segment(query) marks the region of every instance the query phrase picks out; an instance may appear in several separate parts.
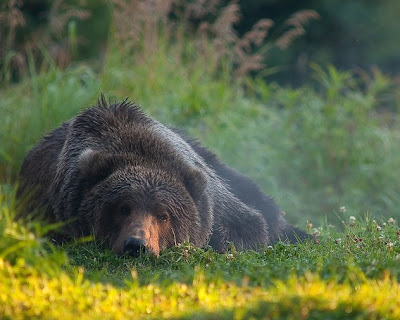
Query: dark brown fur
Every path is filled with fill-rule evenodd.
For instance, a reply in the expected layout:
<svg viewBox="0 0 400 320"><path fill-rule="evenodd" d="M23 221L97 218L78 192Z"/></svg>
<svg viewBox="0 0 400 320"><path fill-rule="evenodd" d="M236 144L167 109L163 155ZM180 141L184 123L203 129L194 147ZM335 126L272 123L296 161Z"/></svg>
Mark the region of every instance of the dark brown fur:
<svg viewBox="0 0 400 320"><path fill-rule="evenodd" d="M24 213L44 211L45 217L50 222L68 222L61 232L64 237L78 237L93 233L97 238L105 240L107 245L118 253L128 252L136 256L138 248L146 247L156 254L163 248L187 241L199 246L210 244L214 249L223 251L229 242L240 248L256 248L276 241L288 239L293 242L306 236L303 232L293 228L280 216L278 208L272 198L263 193L254 182L220 162L214 154L176 130L172 130L147 116L137 107L126 101L108 106L103 97L98 106L90 108L52 132L30 151L21 167L19 196L34 191L30 206Z"/></svg>

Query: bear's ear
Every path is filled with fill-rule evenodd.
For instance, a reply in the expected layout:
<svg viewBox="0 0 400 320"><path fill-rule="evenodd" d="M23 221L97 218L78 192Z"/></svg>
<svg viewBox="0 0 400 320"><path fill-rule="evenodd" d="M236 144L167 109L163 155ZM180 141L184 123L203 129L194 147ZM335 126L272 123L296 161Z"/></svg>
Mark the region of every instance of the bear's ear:
<svg viewBox="0 0 400 320"><path fill-rule="evenodd" d="M204 175L201 171L194 169L188 169L184 174L183 180L186 188L196 204L200 199L201 197L202 196L207 184L207 180L205 174Z"/></svg>
<svg viewBox="0 0 400 320"><path fill-rule="evenodd" d="M79 173L79 179L81 180L81 184L88 188L94 185L108 177L112 173L114 169L114 162L112 156L103 153L99 151L95 151L89 148L83 151L79 157L78 163Z"/></svg>

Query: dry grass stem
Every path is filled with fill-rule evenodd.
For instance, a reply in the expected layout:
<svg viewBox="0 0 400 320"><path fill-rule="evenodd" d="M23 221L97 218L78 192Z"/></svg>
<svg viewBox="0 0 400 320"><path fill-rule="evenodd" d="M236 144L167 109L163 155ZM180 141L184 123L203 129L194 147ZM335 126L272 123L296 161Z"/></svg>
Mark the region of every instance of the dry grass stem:
<svg viewBox="0 0 400 320"><path fill-rule="evenodd" d="M284 49L288 48L293 41L301 36L305 34L304 24L305 25L312 20L317 20L321 17L316 11L312 10L300 10L292 15L288 20L286 20L285 24L290 27L277 41L276 43L279 48Z"/></svg>
<svg viewBox="0 0 400 320"><path fill-rule="evenodd" d="M198 0L194 1L172 0L101 0L113 3L113 17L114 33L118 48L121 48L138 63L146 62L157 54L163 45L168 51L168 55L178 63L182 62L184 57L191 56L193 61L204 64L211 73L219 72L223 66L227 66L236 79L265 68L266 40L274 21L267 19L261 19L244 36L239 36L235 28L240 20L241 13L238 1L232 1L225 5L221 0ZM71 19L84 20L90 18L90 11L78 6L69 5L66 0L55 0L51 4L47 18L48 26L30 33L25 42L16 43L16 33L26 22L21 7L23 2L19 0L9 0L0 6L0 23L6 27L0 30L0 42L7 44L0 47L0 58L5 61L1 68L22 75L27 71L26 52L31 52L37 65L43 60L42 48L46 48L58 66L65 67L71 63L76 43L82 43L83 39L78 36L72 41L66 34L66 28ZM269 47L276 46L284 50L297 38L305 33L304 25L320 17L314 10L302 10L292 15L285 23L288 28L276 42L268 41Z"/></svg>

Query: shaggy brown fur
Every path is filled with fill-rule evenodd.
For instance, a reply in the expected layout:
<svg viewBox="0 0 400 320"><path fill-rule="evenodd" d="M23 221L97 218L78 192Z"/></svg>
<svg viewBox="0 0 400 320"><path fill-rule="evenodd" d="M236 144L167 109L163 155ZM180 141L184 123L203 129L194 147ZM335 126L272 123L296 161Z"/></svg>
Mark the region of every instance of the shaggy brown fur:
<svg viewBox="0 0 400 320"><path fill-rule="evenodd" d="M306 237L304 233L292 227L281 217L280 212L273 199L262 192L257 185L248 178L221 163L213 153L174 129L170 129L144 114L139 108L126 101L108 106L103 96L97 106L88 109L49 134L30 151L21 167L19 196L33 191L32 200L25 213L42 211L49 222L68 222L61 232L64 237L76 237L93 234L99 239L104 239L106 244L117 253L127 252L134 256L146 248L156 254L163 248L187 241L199 246L211 245L216 250L223 251L229 242L240 248L257 248L261 245L267 245L280 239L293 241Z"/></svg>

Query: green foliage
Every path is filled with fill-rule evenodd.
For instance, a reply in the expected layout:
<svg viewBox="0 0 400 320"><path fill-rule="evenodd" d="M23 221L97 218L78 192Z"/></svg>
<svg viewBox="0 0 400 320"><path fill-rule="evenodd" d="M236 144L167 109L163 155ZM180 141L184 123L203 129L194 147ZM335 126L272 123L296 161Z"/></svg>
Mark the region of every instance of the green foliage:
<svg viewBox="0 0 400 320"><path fill-rule="evenodd" d="M0 186L0 260L5 260L12 265L27 265L35 267L47 273L54 275L60 273L60 266L66 262L66 257L65 253L56 249L44 236L53 227L49 226L44 226L34 221L33 222L17 223L14 220L16 210L16 202L12 195L14 192L7 190L6 186Z"/></svg>
<svg viewBox="0 0 400 320"><path fill-rule="evenodd" d="M305 0L301 1L281 0L239 0L242 10L242 18L238 26L239 32L244 33L251 24L261 18L269 18L278 23L271 31L271 36L275 37L287 25L279 23L295 12L305 9L312 9L319 13L320 19L307 26L305 36L298 39L286 50L275 50L269 54L268 61L270 65L285 67L275 78L284 83L299 85L305 81L308 82L310 74L308 67L309 62L316 62L322 65L332 64L341 69L357 68L368 69L375 65L386 72L396 75L399 71L400 66L397 58L400 53L400 47L397 40L400 23L396 17L400 9L400 4L397 0L377 1L367 1L361 0L345 1L339 4L330 0Z"/></svg>
<svg viewBox="0 0 400 320"><path fill-rule="evenodd" d="M167 318L217 318L332 319L357 318L364 319L399 319L400 249L398 219L400 176L396 175L400 151L398 113L398 91L394 82L376 70L371 78L327 67L312 66L318 88L284 89L257 79L242 78L240 84L232 80L233 63L228 57L214 64L217 47L206 41L206 51L197 50L196 41L179 29L172 39L165 29L157 31L156 51L145 45L133 48L122 46L118 41L110 42L104 68L98 73L86 65L72 66L61 72L48 57L46 67L39 69L30 57L29 76L15 86L5 82L0 92L0 315L5 318ZM208 248L197 248L187 243L161 252L159 257L145 254L136 259L126 256L117 256L93 241L82 239L56 247L44 236L54 227L33 221L13 221L19 205L13 197L18 170L27 151L47 132L96 102L101 91L112 100L128 97L144 107L145 111L164 123L182 127L217 153L224 161L252 177L270 194L274 196L290 221L296 221L302 230L306 226L317 240L294 246L282 243L256 251L239 252L233 247L223 255ZM383 219L361 218L368 211Z"/></svg>
<svg viewBox="0 0 400 320"><path fill-rule="evenodd" d="M2 98L0 104L0 138L2 142L0 146L0 182L14 178L28 149L32 147L44 134L60 125L64 121L75 115L84 107L90 104L99 97L99 83L91 68L83 66L62 71L55 68L37 74L34 66L32 66L31 77L20 84L7 90L2 90L1 94Z"/></svg>
<svg viewBox="0 0 400 320"><path fill-rule="evenodd" d="M250 317L264 317L278 319L326 319L327 315L331 319L355 318L370 319L383 318L394 319L400 316L397 306L399 285L388 277L378 281L365 280L354 288L346 284L339 284L333 281L324 281L317 277L310 275L300 278L293 276L287 282L277 281L272 288L250 287L245 284L240 286L229 283L207 281L202 272L198 271L192 285L177 283L163 286L150 284L146 286L139 286L134 277L129 287L125 289L118 289L109 285L95 284L83 279L82 273L72 279L63 273L58 279L41 276L33 270L21 267L13 268L0 260L0 278L5 281L1 284L5 290L1 297L0 312L7 317L18 318L57 318L72 319L78 316L83 319L113 318L201 318L246 319Z"/></svg>
<svg viewBox="0 0 400 320"><path fill-rule="evenodd" d="M145 254L136 259L101 250L95 243L72 243L56 249L39 236L45 230L40 226L33 232L27 233L26 228L8 218L14 214L13 206L2 201L0 208L0 314L6 318L57 318L70 319L78 317L83 319L146 318L199 318L246 319L250 317L282 319L338 319L349 318L375 319L379 318L394 319L400 317L398 304L400 288L397 281L400 277L399 259L400 253L399 230L395 221L378 222L367 219L360 221L342 211L343 231L338 231L330 225L311 230L317 237L318 242L309 242L295 246L282 243L257 251L238 252L234 248L223 254L217 253L209 248L201 249L186 244L162 251L159 257ZM10 254L10 242L24 244ZM65 260L66 251L70 257L69 261Z"/></svg>
<svg viewBox="0 0 400 320"><path fill-rule="evenodd" d="M280 184L280 190L289 190L301 197L300 201L290 208L289 213L296 209L306 212L311 212L314 217L323 213L328 213L345 205L361 212L370 211L377 215L389 215L398 216L399 199L394 191L400 183L400 179L395 174L397 166L396 159L400 153L399 137L396 132L398 124L394 117L394 128L382 124L385 116L374 112L380 105L380 92L386 90L387 85L380 74L370 81L365 92L360 89L353 75L347 72L342 73L330 66L326 72L318 66L314 66L316 79L321 86L321 94L306 88L294 90L278 89L266 103L269 108L274 107L279 109L279 115L270 127L272 133L271 141L273 153L272 166Z"/></svg>
<svg viewBox="0 0 400 320"><path fill-rule="evenodd" d="M104 51L104 47L107 40L111 19L111 7L109 1L97 0L61 0L57 1L45 0L23 1L5 0L0 3L0 18L2 25L0 32L2 43L0 50L0 85L5 82L22 80L29 70L29 64L44 68L49 63L48 59L49 55L59 67L66 67L77 60L94 58L100 61Z"/></svg>
<svg viewBox="0 0 400 320"><path fill-rule="evenodd" d="M95 284L87 281L79 274L73 279L64 274L57 278L49 278L29 269L20 267L14 268L0 260L0 278L4 279L3 286L5 290L1 297L0 312L7 317L16 318L62 318L67 319L79 317L83 319L114 318L172 318L229 319L246 319L250 317L282 319L327 319L359 318L366 319L375 319L380 318L395 319L399 317L398 300L399 284L387 277L378 281L366 280L354 288L346 284L339 284L333 281L325 281L311 275L300 278L293 276L287 282L277 281L272 288L252 287L245 285L238 286L231 283L211 282L207 281L199 270L192 285L177 283L163 286L155 285L140 286L133 280L128 289L118 289L109 285Z"/></svg>

